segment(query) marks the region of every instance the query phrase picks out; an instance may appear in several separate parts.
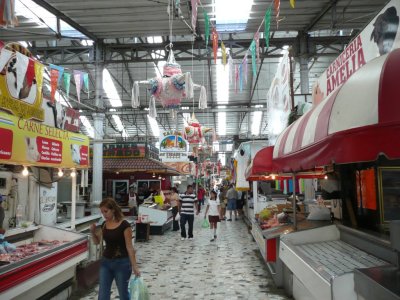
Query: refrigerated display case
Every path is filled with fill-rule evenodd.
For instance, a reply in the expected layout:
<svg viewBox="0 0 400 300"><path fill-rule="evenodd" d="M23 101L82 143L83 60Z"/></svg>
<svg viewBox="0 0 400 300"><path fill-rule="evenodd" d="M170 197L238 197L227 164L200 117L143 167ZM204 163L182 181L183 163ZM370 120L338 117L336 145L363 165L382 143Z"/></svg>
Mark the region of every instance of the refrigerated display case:
<svg viewBox="0 0 400 300"><path fill-rule="evenodd" d="M17 246L17 253L4 254L0 256L0 299L36 299L42 296L68 281L74 278L77 264L86 259L88 255L88 237L85 235L61 229L42 225L37 226L33 225L26 228L20 228L7 231L4 238L9 242Z"/></svg>

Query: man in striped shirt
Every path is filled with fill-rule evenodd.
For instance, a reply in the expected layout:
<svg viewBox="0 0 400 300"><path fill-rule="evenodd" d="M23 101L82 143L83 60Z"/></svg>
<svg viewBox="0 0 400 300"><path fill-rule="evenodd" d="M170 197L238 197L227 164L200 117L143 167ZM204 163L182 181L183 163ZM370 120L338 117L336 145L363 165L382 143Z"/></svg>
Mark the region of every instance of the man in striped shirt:
<svg viewBox="0 0 400 300"><path fill-rule="evenodd" d="M187 236L185 226L186 222L188 222L189 229L188 230L188 236L189 240L193 240L193 230L194 216L195 210L197 216L199 212L198 207L198 200L193 192L193 188L192 185L187 185L187 191L183 194L179 194L180 200L179 208L180 214L181 240L185 240Z"/></svg>

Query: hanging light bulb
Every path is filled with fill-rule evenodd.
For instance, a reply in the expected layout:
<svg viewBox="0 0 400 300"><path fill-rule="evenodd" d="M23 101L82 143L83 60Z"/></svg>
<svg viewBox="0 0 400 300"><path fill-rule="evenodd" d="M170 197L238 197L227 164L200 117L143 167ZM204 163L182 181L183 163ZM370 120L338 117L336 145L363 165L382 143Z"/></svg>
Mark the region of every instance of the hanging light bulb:
<svg viewBox="0 0 400 300"><path fill-rule="evenodd" d="M155 173L153 171L152 177L155 178Z"/></svg>
<svg viewBox="0 0 400 300"><path fill-rule="evenodd" d="M61 168L58 170L58 175L59 177L63 177L64 174Z"/></svg>
<svg viewBox="0 0 400 300"><path fill-rule="evenodd" d="M76 172L75 169L72 169L72 170L70 174L71 177L75 177L76 176Z"/></svg>
<svg viewBox="0 0 400 300"><path fill-rule="evenodd" d="M274 173L271 177L273 181L274 180L275 180L276 177Z"/></svg>
<svg viewBox="0 0 400 300"><path fill-rule="evenodd" d="M325 180L328 179L328 175L325 175L324 178Z"/></svg>
<svg viewBox="0 0 400 300"><path fill-rule="evenodd" d="M162 178L160 174L158 178L160 181Z"/></svg>
<svg viewBox="0 0 400 300"><path fill-rule="evenodd" d="M26 177L27 176L29 175L29 171L28 171L27 167L24 167L23 172L22 170L22 175Z"/></svg>

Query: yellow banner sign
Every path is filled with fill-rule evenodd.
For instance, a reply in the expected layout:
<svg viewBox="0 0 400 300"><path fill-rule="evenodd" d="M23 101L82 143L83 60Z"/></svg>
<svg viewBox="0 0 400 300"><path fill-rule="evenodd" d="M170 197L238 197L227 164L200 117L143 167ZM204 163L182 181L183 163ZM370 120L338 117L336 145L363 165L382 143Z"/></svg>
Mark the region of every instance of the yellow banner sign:
<svg viewBox="0 0 400 300"><path fill-rule="evenodd" d="M39 121L44 121L44 110L42 107L42 91L44 67L40 62L33 58L25 48L15 43L10 43L4 46L0 43L0 73L0 108L12 114L25 119L35 119Z"/></svg>
<svg viewBox="0 0 400 300"><path fill-rule="evenodd" d="M63 168L87 168L89 165L89 140L87 136L81 134L73 133L30 120L20 118L4 113L0 112L0 134L1 138L0 149L0 163L12 164L41 166Z"/></svg>

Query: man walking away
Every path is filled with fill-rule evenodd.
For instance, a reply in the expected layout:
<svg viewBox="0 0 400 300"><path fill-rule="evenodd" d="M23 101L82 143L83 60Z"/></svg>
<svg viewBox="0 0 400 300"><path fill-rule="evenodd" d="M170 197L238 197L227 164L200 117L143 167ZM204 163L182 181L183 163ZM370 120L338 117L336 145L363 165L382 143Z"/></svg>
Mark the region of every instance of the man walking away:
<svg viewBox="0 0 400 300"><path fill-rule="evenodd" d="M236 203L237 205L238 194L236 190L235 189L233 184L231 184L229 189L227 192L226 196L228 200L228 204L227 209L229 212L229 219L226 221L232 221L232 212L234 212L235 218L236 221L238 217L237 214Z"/></svg>
<svg viewBox="0 0 400 300"><path fill-rule="evenodd" d="M189 240L193 240L193 232L194 214L196 209L196 216L199 212L198 203L196 196L193 192L193 188L192 185L188 185L187 190L184 194L180 194L180 203L179 207L180 213L181 238L181 240L185 240L187 236L185 227L186 221L189 227L188 232L188 236Z"/></svg>

